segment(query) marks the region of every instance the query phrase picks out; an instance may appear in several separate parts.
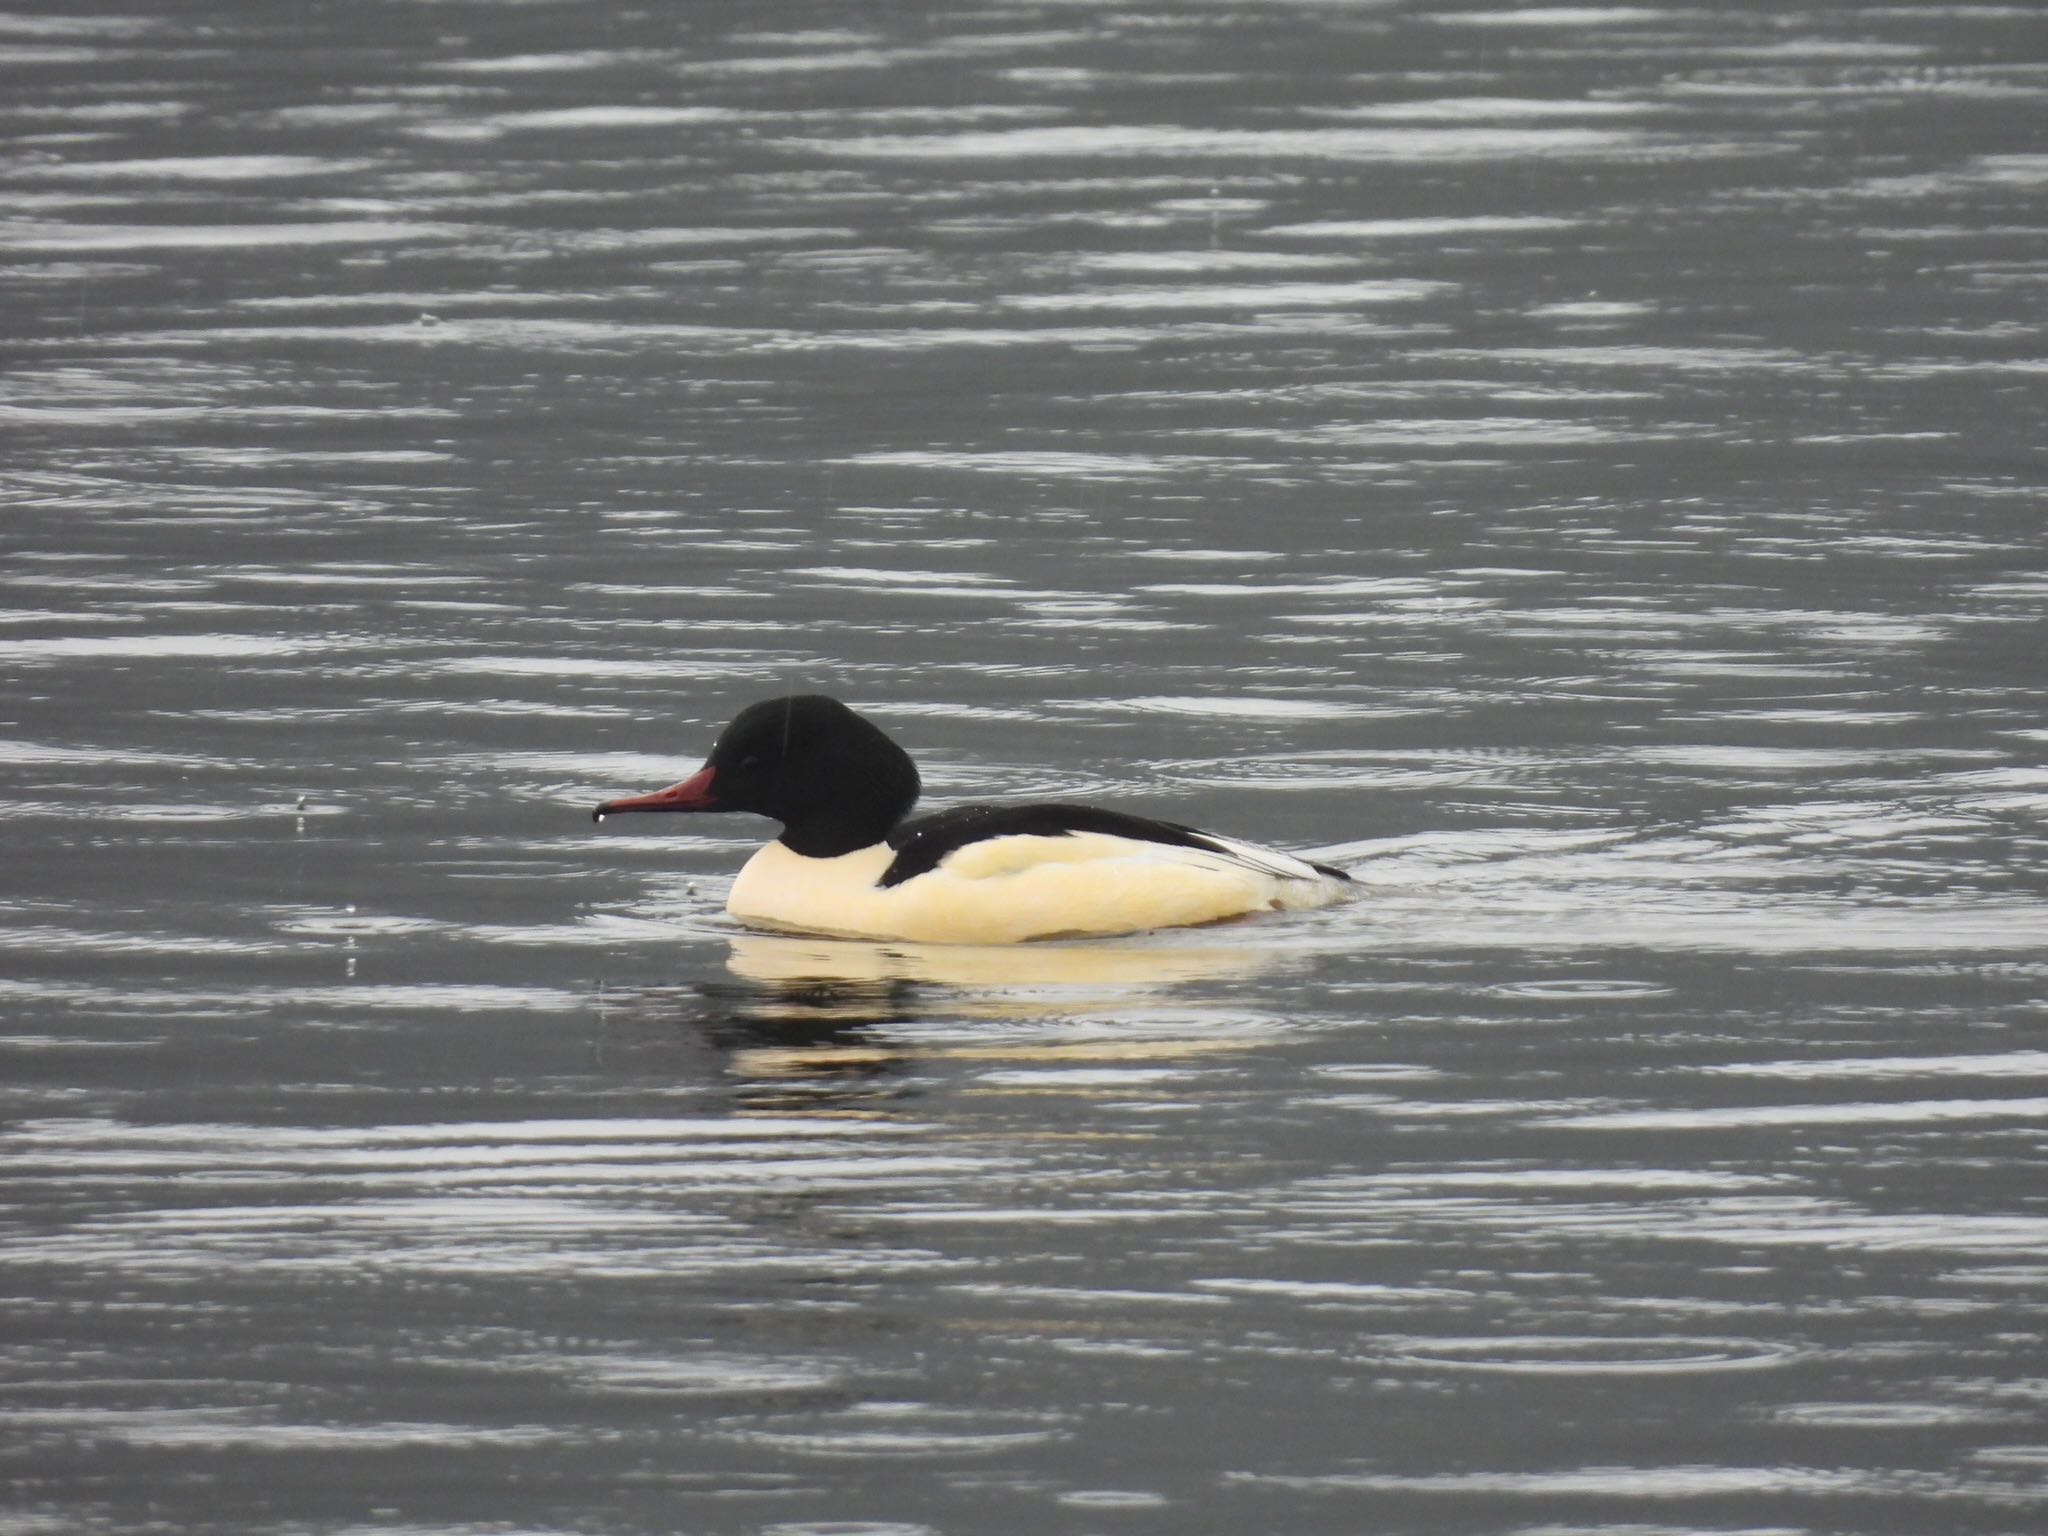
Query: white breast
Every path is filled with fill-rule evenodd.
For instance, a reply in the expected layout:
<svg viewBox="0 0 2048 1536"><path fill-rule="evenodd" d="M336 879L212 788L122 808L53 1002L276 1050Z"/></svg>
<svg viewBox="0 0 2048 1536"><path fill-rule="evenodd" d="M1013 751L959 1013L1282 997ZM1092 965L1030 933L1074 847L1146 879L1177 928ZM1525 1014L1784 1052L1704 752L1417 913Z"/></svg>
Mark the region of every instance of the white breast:
<svg viewBox="0 0 2048 1536"><path fill-rule="evenodd" d="M743 868L732 889L727 908L736 919L752 927L840 936L940 943L1009 943L1035 939L1119 934L1211 922L1258 911L1322 906L1348 893L1348 885L1284 854L1219 839L1216 851L1094 833L986 838L954 851L937 868L890 888L877 883L895 856L886 843L834 858L804 858L778 841L763 848Z"/></svg>

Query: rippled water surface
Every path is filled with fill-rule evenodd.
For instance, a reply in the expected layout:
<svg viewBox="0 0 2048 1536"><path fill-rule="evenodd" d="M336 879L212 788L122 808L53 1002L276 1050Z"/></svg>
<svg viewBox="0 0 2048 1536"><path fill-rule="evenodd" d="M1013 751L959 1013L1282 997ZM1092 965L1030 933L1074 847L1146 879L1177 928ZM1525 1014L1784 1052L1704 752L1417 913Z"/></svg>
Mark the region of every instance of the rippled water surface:
<svg viewBox="0 0 2048 1536"><path fill-rule="evenodd" d="M2043 504L2048 69L2033 5L1021 4L658 6L448 3L33 5L0 15L0 1000L0 1452L10 1532L985 1534L989 1532L2027 1533L2048 1520L2048 1020ZM759 825L671 817L592 828L588 805L679 777L739 704L793 686L844 694L912 746L934 803L1008 794L1094 797L1347 862L1363 899L1299 918L1097 944L918 950L742 935L721 900Z"/></svg>

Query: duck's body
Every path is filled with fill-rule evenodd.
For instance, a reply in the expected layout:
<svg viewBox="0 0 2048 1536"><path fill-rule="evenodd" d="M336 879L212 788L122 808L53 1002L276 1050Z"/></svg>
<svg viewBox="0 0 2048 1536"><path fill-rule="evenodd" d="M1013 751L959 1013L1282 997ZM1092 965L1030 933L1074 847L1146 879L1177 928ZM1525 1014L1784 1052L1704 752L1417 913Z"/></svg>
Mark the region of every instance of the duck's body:
<svg viewBox="0 0 2048 1536"><path fill-rule="evenodd" d="M1208 923L1260 911L1324 905L1341 893L1346 877L1258 849L1256 862L1218 839L1214 850L1101 831L999 833L959 843L923 871L892 883L889 878L931 833L900 846L896 838L836 857L808 858L775 841L753 855L733 885L727 908L741 923L764 929L936 943L993 944L1061 937L1101 936ZM1087 808L1031 807L1038 812ZM970 811L1001 811L1002 807L966 807Z"/></svg>
<svg viewBox="0 0 2048 1536"><path fill-rule="evenodd" d="M726 729L703 771L666 791L601 805L595 815L644 810L753 810L785 822L782 837L753 855L732 886L727 910L746 926L777 931L914 942L983 944L1120 934L1214 922L1256 912L1324 906L1348 893L1349 877L1335 868L1173 824L1077 804L969 805L905 821L920 786L908 756L873 725L829 698L804 696L752 705Z"/></svg>

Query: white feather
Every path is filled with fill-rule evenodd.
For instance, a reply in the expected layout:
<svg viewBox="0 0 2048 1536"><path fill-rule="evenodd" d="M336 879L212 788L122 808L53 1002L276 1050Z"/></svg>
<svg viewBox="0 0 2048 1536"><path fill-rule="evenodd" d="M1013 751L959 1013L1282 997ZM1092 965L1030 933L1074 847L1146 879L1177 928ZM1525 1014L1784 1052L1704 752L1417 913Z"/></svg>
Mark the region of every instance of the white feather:
<svg viewBox="0 0 2048 1536"><path fill-rule="evenodd" d="M1254 912L1322 906L1348 893L1348 885L1282 853L1217 838L1215 848L1167 844L1098 833L1008 836L979 840L954 851L934 869L891 887L878 884L894 855L885 844L835 858L807 859L777 841L758 852L735 881L727 909L750 927L857 937L955 943L1006 943L1039 938L1106 935L1211 922Z"/></svg>

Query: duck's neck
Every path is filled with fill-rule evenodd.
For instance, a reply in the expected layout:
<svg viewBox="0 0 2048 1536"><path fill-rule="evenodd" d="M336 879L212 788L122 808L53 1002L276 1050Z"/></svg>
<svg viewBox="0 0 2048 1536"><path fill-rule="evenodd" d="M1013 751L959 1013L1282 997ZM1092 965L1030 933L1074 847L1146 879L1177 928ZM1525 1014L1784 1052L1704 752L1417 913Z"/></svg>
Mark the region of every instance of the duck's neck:
<svg viewBox="0 0 2048 1536"><path fill-rule="evenodd" d="M858 771L834 779L832 792L779 807L784 828L778 840L798 854L815 859L836 857L881 843L914 807L921 788L917 773L907 756L898 751L862 765Z"/></svg>
<svg viewBox="0 0 2048 1536"><path fill-rule="evenodd" d="M785 824L778 841L800 855L812 858L833 858L881 843L902 819L901 813L886 818L860 817L811 818Z"/></svg>

